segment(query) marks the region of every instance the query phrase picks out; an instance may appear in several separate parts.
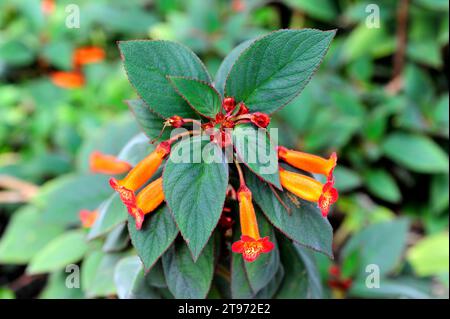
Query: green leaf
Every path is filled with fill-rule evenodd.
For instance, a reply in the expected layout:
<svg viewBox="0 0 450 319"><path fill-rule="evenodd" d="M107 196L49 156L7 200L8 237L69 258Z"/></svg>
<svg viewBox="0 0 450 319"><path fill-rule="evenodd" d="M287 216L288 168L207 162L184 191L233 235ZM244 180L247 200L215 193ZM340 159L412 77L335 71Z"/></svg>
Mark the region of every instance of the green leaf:
<svg viewBox="0 0 450 319"><path fill-rule="evenodd" d="M125 68L127 72L129 80L145 103L156 113L166 118L176 115L187 118L198 117L195 113L181 97L176 93L166 76L185 76L211 83L210 78L205 68L197 56L187 48L177 43L166 41L120 41L119 45Z"/></svg>
<svg viewBox="0 0 450 319"><path fill-rule="evenodd" d="M329 0L318 0L314 1L302 0L287 0L288 5L290 5L294 8L298 9L310 16L314 18L317 18L324 21L332 21L336 18L337 14L335 6L333 1Z"/></svg>
<svg viewBox="0 0 450 319"><path fill-rule="evenodd" d="M89 137L83 144L77 156L77 167L81 169L84 172L90 172L89 158L91 153L94 151L99 151L105 154L117 155L135 135L139 133L139 129L138 126L133 119L128 116L122 117L110 121L105 125L95 130L89 131Z"/></svg>
<svg viewBox="0 0 450 319"><path fill-rule="evenodd" d="M261 237L269 236L270 240L274 243L274 248L271 252L262 254L253 262L246 262L244 263L249 283L252 290L255 294L261 291L271 280L277 272L280 266L280 261L279 252L275 235L275 233L272 227L262 214L259 211L256 207L257 219Z"/></svg>
<svg viewBox="0 0 450 319"><path fill-rule="evenodd" d="M231 257L231 295L233 299L250 299L254 297L254 294L250 285L246 274L245 269L244 261L241 255L232 252ZM238 240L238 236L235 236L235 240Z"/></svg>
<svg viewBox="0 0 450 319"><path fill-rule="evenodd" d="M13 291L9 289L5 288L0 288L0 300L7 299L15 299L15 295Z"/></svg>
<svg viewBox="0 0 450 319"><path fill-rule="evenodd" d="M82 286L88 298L97 297L105 297L115 295L117 291L114 281L114 271L119 261L124 257L123 253L106 254L97 251L89 256L83 263L82 272Z"/></svg>
<svg viewBox="0 0 450 319"><path fill-rule="evenodd" d="M102 250L107 253L116 252L120 251L124 249L128 246L129 240L129 236L125 224L120 224L114 228L107 236L103 245Z"/></svg>
<svg viewBox="0 0 450 319"><path fill-rule="evenodd" d="M155 145L151 143L148 137L143 133L139 133L131 138L125 145L121 150L117 156L121 160L125 161L129 163L133 166L135 166L142 160L146 157L155 149Z"/></svg>
<svg viewBox="0 0 450 319"><path fill-rule="evenodd" d="M58 271L50 274L46 286L39 296L40 299L80 299L84 298L83 290L79 287L68 287L66 283L69 275L75 275L75 273L70 273L63 271Z"/></svg>
<svg viewBox="0 0 450 319"><path fill-rule="evenodd" d="M136 229L133 217L129 216L128 219L128 228L132 243L143 263L146 271L152 268L159 258L169 247L175 239L178 233L178 229L169 210L166 205L164 205L156 210L156 211L146 216L143 226L141 230L136 230Z"/></svg>
<svg viewBox="0 0 450 319"><path fill-rule="evenodd" d="M200 137L194 137L180 142L174 147L164 169L163 178L163 188L167 204L174 216L175 221L193 256L195 261L208 241L221 215L228 183L228 166L221 148L207 139Z"/></svg>
<svg viewBox="0 0 450 319"><path fill-rule="evenodd" d="M350 169L343 166L338 166L334 169L333 174L335 178L335 185L336 189L340 192L345 192L350 191L361 186L362 182L360 176L354 171Z"/></svg>
<svg viewBox="0 0 450 319"><path fill-rule="evenodd" d="M367 187L372 194L382 199L392 203L398 203L401 199L402 196L394 178L385 171L383 170L371 170L366 173L365 178Z"/></svg>
<svg viewBox="0 0 450 319"><path fill-rule="evenodd" d="M237 102L244 101L252 112L257 111L268 113L272 113L292 100L299 94L308 82L320 64L336 31L322 31L311 29L302 30L282 30L274 32L255 41L240 55L230 72L226 82L225 95L235 97Z"/></svg>
<svg viewBox="0 0 450 319"><path fill-rule="evenodd" d="M353 284L349 292L349 296L372 299L376 298L380 298L384 299L389 298L403 298L424 299L428 299L429 295L418 289L417 288L396 280L384 279L380 281L380 287L375 289L367 287L365 280L358 281Z"/></svg>
<svg viewBox="0 0 450 319"><path fill-rule="evenodd" d="M180 95L192 108L196 112L206 117L211 119L215 118L216 114L220 112L221 108L221 99L219 93L208 83L193 79L182 77L169 76L169 78L176 90Z"/></svg>
<svg viewBox="0 0 450 319"><path fill-rule="evenodd" d="M382 276L392 271L399 261L405 248L408 233L409 223L407 219L398 219L393 221L385 222L374 224L364 229L349 239L341 253L344 260L356 253L358 255L359 269L358 277L362 278L366 278L367 274L365 271L366 266L370 264L378 265L380 274Z"/></svg>
<svg viewBox="0 0 450 319"><path fill-rule="evenodd" d="M407 259L411 264L416 274L420 276L424 276L437 275L448 272L449 268L449 236L448 232L441 233L432 235L421 240L408 250L407 255Z"/></svg>
<svg viewBox="0 0 450 319"><path fill-rule="evenodd" d="M122 223L124 223L127 219L128 214L126 208L123 204L118 194L113 194L105 201L99 206L98 211L98 216L96 220L90 230L88 234L88 240L91 240L103 235L110 231L115 227Z"/></svg>
<svg viewBox="0 0 450 319"><path fill-rule="evenodd" d="M216 74L214 84L215 87L222 96L225 88L225 83L228 75L232 67L242 52L252 44L255 40L247 40L236 47L228 54L222 62Z"/></svg>
<svg viewBox="0 0 450 319"><path fill-rule="evenodd" d="M449 174L440 174L438 175L434 175L432 178L430 190L430 205L431 211L435 213L439 213L447 209L449 205L449 196L446 195L449 193Z"/></svg>
<svg viewBox="0 0 450 319"><path fill-rule="evenodd" d="M146 284L142 263L138 256L130 256L124 258L119 261L115 269L114 276L114 280L117 290L117 294L120 299L159 299L160 297L158 293L152 288Z"/></svg>
<svg viewBox="0 0 450 319"><path fill-rule="evenodd" d="M60 226L42 222L42 217L35 207L31 206L25 206L14 213L10 221L6 230L0 240L0 264L26 264L44 247L53 239L65 230Z"/></svg>
<svg viewBox="0 0 450 319"><path fill-rule="evenodd" d="M314 258L313 253L298 245L292 243L283 237L280 246L281 259L285 270L285 276L277 293L276 298L281 299L289 299L322 298L323 293L320 276Z"/></svg>
<svg viewBox="0 0 450 319"><path fill-rule="evenodd" d="M109 176L95 175L67 175L53 180L45 184L40 190L38 194L33 200L34 204L43 211L43 221L61 224L74 224L79 223L79 211L83 209L94 210L111 194L111 189L108 183Z"/></svg>
<svg viewBox="0 0 450 319"><path fill-rule="evenodd" d="M273 297L278 289L284 277L284 268L280 263L278 270L271 280L269 281L267 285L260 290L257 294L254 294L251 288L246 275L245 262L241 256L237 254L232 254L231 259L232 264L231 273L231 295L233 299L269 299Z"/></svg>
<svg viewBox="0 0 450 319"><path fill-rule="evenodd" d="M151 269L146 275L146 281L150 286L158 288L167 288L166 280L165 280L163 268L161 259L158 260L158 261Z"/></svg>
<svg viewBox="0 0 450 319"><path fill-rule="evenodd" d="M31 274L46 273L62 269L68 265L79 261L84 255L88 247L85 241L85 233L77 230L64 233L64 234L54 239L33 257L27 269L27 273Z"/></svg>
<svg viewBox="0 0 450 319"><path fill-rule="evenodd" d="M422 173L440 173L449 171L449 161L448 156L437 144L427 137L422 135L409 134L405 133L392 133L384 142L382 147L384 152L387 157L410 170Z"/></svg>
<svg viewBox="0 0 450 319"><path fill-rule="evenodd" d="M159 116L155 113L140 99L135 99L133 100L127 100L125 101L132 113L135 117L139 125L142 130L150 140L157 138L160 134L164 126L164 118ZM166 130L161 137L161 140L167 139L170 135L169 130Z"/></svg>
<svg viewBox="0 0 450 319"><path fill-rule="evenodd" d="M332 248L332 244L333 234L331 226L326 218L323 218L316 204L301 199L291 194L287 195L287 191L282 192L275 190L284 203L290 208L290 215L286 210L273 193L269 186L265 183L258 179L256 175L250 173L245 174L248 187L251 189L254 200L271 223L285 235L301 245L325 254L331 258L333 257ZM294 203L292 197L296 200Z"/></svg>
<svg viewBox="0 0 450 319"><path fill-rule="evenodd" d="M214 258L214 241L210 240L208 244L198 258L196 262L192 259L189 249L184 243L174 245L163 255L162 260L164 272L169 290L178 299L201 299L206 297L211 285L213 276Z"/></svg>
<svg viewBox="0 0 450 319"><path fill-rule="evenodd" d="M232 133L234 146L236 150L239 160L245 163L250 169L253 172L266 181L272 184L278 188L282 189L279 178L278 155L277 156L276 146L268 135L266 130L257 128L250 124L242 124L235 127Z"/></svg>

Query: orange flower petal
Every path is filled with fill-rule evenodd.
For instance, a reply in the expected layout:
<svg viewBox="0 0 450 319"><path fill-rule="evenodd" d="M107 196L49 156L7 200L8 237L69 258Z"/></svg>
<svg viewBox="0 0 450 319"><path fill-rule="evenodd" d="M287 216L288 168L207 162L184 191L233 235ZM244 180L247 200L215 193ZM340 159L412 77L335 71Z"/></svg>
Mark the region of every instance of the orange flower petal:
<svg viewBox="0 0 450 319"><path fill-rule="evenodd" d="M41 5L41 9L44 15L48 15L52 13L54 11L55 7L55 1L53 0L42 0Z"/></svg>
<svg viewBox="0 0 450 319"><path fill-rule="evenodd" d="M252 201L252 195L250 190L245 186L241 186L238 192L238 196L240 215L241 231L243 236L247 236L255 239L259 239L260 237L256 216L254 208Z"/></svg>
<svg viewBox="0 0 450 319"><path fill-rule="evenodd" d="M96 210L92 211L86 210L84 209L79 212L79 217L83 227L88 228L92 227L98 217L98 213Z"/></svg>
<svg viewBox="0 0 450 319"><path fill-rule="evenodd" d="M73 56L73 62L75 67L81 66L87 64L99 62L105 59L105 52L102 48L93 46L90 47L85 47L77 48L74 53Z"/></svg>
<svg viewBox="0 0 450 319"><path fill-rule="evenodd" d="M134 203L127 204L128 213L135 219L136 227L139 231L141 229L144 219L144 215L149 213L155 210L164 200L164 196L162 184L162 176L148 185L139 192Z"/></svg>
<svg viewBox="0 0 450 319"><path fill-rule="evenodd" d="M314 179L308 176L296 173L280 168L279 172L280 174L280 181L283 187L299 197L308 201L317 202L321 196L323 187L321 183Z"/></svg>
<svg viewBox="0 0 450 319"><path fill-rule="evenodd" d="M239 241L233 243L232 247L232 251L236 253L241 253L244 259L248 262L253 262L258 258L261 253L269 253L274 247L274 243L270 242L269 237L258 239L243 235Z"/></svg>
<svg viewBox="0 0 450 319"><path fill-rule="evenodd" d="M109 181L110 185L119 195L121 200L126 206L135 205L136 201L135 197L134 190L128 188L122 185L121 184L117 179L113 178L112 177Z"/></svg>
<svg viewBox="0 0 450 319"><path fill-rule="evenodd" d="M337 201L338 197L338 192L333 186L333 182L327 182L324 186L322 192L322 193L318 201L319 209L320 207L323 216L326 217L328 214L332 204L333 204Z"/></svg>
<svg viewBox="0 0 450 319"><path fill-rule="evenodd" d="M111 155L107 155L97 151L91 153L89 160L90 168L91 172L97 173L108 174L120 174L128 172L132 167L128 162L122 161L116 157Z"/></svg>
<svg viewBox="0 0 450 319"><path fill-rule="evenodd" d="M117 182L118 184L131 191L136 191L146 183L154 174L158 169L162 163L163 159L170 153L170 144L166 142L161 142L156 148L156 149L140 162L129 172L125 178Z"/></svg>
<svg viewBox="0 0 450 319"><path fill-rule="evenodd" d="M69 89L82 87L83 86L85 81L84 78L83 74L79 72L72 72L56 71L58 72L53 72L50 76L52 82L56 85L60 87Z"/></svg>
<svg viewBox="0 0 450 319"><path fill-rule="evenodd" d="M332 178L332 174L337 162L337 154L333 152L329 159L326 159L315 155L288 149L284 147L280 146L278 149L278 154L279 158L292 166L305 171L312 173L325 175L330 181Z"/></svg>

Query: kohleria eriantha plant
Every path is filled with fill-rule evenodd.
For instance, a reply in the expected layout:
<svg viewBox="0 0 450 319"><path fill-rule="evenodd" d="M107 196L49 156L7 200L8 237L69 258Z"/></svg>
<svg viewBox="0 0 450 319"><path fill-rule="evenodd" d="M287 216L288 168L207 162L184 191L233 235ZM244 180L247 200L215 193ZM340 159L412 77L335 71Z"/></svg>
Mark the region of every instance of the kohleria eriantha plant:
<svg viewBox="0 0 450 319"><path fill-rule="evenodd" d="M94 153L91 158L91 168L95 171L112 174L128 173L122 179L111 177L110 185L119 195L129 214L129 230L132 241L147 271L161 258L169 290L177 297L205 297L210 287L215 267L231 277L232 296L242 296L243 278L249 281L251 295L261 294L274 281L280 282L288 275L283 268L286 258L284 246L313 249L331 257L332 230L326 218L338 195L334 185L333 170L338 159L335 153L326 158L278 146L276 127L269 126L272 114L298 96L319 66L336 31L302 30L280 30L240 45L225 58L213 81L198 57L186 47L169 41L119 41L119 47L128 78L139 95L139 99L127 101L138 122L156 148L134 167L109 155ZM201 269L202 278L199 283L181 272L174 276L173 267L182 267L181 262ZM236 273L238 267L245 269L243 277ZM180 292L179 280L188 291ZM315 179L314 175L323 175L322 182ZM231 262L231 275L227 265Z"/></svg>

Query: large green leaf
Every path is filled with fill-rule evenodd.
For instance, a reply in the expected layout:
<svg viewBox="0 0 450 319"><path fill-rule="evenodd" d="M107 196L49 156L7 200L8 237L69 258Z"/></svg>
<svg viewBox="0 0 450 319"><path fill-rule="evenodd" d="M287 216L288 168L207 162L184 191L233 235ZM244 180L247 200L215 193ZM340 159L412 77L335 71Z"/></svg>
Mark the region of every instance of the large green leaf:
<svg viewBox="0 0 450 319"><path fill-rule="evenodd" d="M196 299L205 298L210 288L213 276L214 260L214 240L211 239L195 263L187 246L181 242L171 247L162 257L163 267L168 287L174 296L179 299Z"/></svg>
<svg viewBox="0 0 450 319"><path fill-rule="evenodd" d="M193 110L206 117L214 119L216 115L221 109L221 101L219 93L208 83L194 79L170 76L169 78L176 90L186 101L193 109Z"/></svg>
<svg viewBox="0 0 450 319"><path fill-rule="evenodd" d="M216 74L214 84L215 87L222 96L225 88L225 83L228 75L232 67L240 55L249 45L253 43L254 40L247 40L236 47L225 57L220 66Z"/></svg>
<svg viewBox="0 0 450 319"><path fill-rule="evenodd" d="M67 285L67 280L70 273L60 270L61 271L54 272L50 274L46 285L43 291L39 295L39 299L81 299L85 297L81 288L72 287ZM71 273L74 275L76 273Z"/></svg>
<svg viewBox="0 0 450 319"><path fill-rule="evenodd" d="M79 211L83 209L95 210L111 193L111 189L108 183L109 176L95 175L67 175L53 180L47 183L41 188L39 193L33 200L37 207L43 210L43 219L48 222L63 224L70 224L79 223Z"/></svg>
<svg viewBox="0 0 450 319"><path fill-rule="evenodd" d="M100 251L96 251L91 254L83 261L82 274L82 287L88 297L105 297L113 295L117 292L114 280L114 271L119 261L124 257L124 253L105 254Z"/></svg>
<svg viewBox="0 0 450 319"><path fill-rule="evenodd" d="M140 99L134 99L125 101L129 107L139 125L142 130L147 136L150 140L157 138L160 134L164 126L164 118L160 116L155 113ZM161 139L163 140L169 137L169 131L165 130Z"/></svg>
<svg viewBox="0 0 450 319"><path fill-rule="evenodd" d="M116 286L117 294L120 299L159 299L160 297L156 291L146 283L142 263L138 256L129 256L120 260L115 268L114 277L114 281Z"/></svg>
<svg viewBox="0 0 450 319"><path fill-rule="evenodd" d="M235 97L237 102L244 101L251 111L258 111L268 113L272 113L292 100L299 94L308 82L320 64L336 31L322 31L311 29L301 30L282 30L274 32L255 41L241 54L232 68L227 79L225 89L225 95Z"/></svg>
<svg viewBox="0 0 450 319"><path fill-rule="evenodd" d="M120 251L124 249L128 246L130 240L128 230L125 224L120 224L114 228L106 237L104 243L102 247L102 251L109 253L116 252Z"/></svg>
<svg viewBox="0 0 450 319"><path fill-rule="evenodd" d="M407 282L405 283L398 279L396 280L384 279L380 281L380 286L376 289L367 287L365 280L360 280L354 283L348 293L350 297L365 298L372 299L379 298L383 299L390 298L392 299L397 298L426 299L430 298L427 293L411 285Z"/></svg>
<svg viewBox="0 0 450 319"><path fill-rule="evenodd" d="M233 131L233 143L240 161L244 162L252 171L266 181L281 189L281 186L279 178L278 155L277 156L276 146L268 135L266 130L257 128L251 124L243 124L235 127Z"/></svg>
<svg viewBox="0 0 450 319"><path fill-rule="evenodd" d="M365 174L366 184L370 192L374 195L380 198L389 202L398 203L401 199L401 194L396 182L394 178L385 171L383 170L370 170Z"/></svg>
<svg viewBox="0 0 450 319"><path fill-rule="evenodd" d="M205 68L197 56L187 48L177 43L166 41L121 41L119 46L129 80L145 103L155 112L165 118L175 115L190 118L198 116L195 113L181 97L176 92L168 80L167 76L186 76L211 83L210 78Z"/></svg>
<svg viewBox="0 0 450 319"><path fill-rule="evenodd" d="M280 288L275 298L285 299L322 298L322 290L321 279L314 259L313 252L309 251L303 247L291 242L285 238L283 238L280 245L281 258L285 271L285 276Z"/></svg>
<svg viewBox="0 0 450 319"><path fill-rule="evenodd" d="M98 211L98 216L96 220L92 226L88 234L88 241L98 237L103 235L111 230L118 225L125 222L127 218L128 214L126 208L123 204L118 194L112 194L110 198L105 201L99 206Z"/></svg>
<svg viewBox="0 0 450 319"><path fill-rule="evenodd" d="M166 205L164 205L154 212L146 216L143 226L141 230L136 230L134 220L130 215L128 219L128 227L133 246L135 247L147 271L154 265L159 258L169 247L175 239L178 233L178 229L169 210Z"/></svg>
<svg viewBox="0 0 450 319"><path fill-rule="evenodd" d="M269 282L256 294L252 291L246 273L245 266L245 262L242 257L234 253L231 258L232 262L231 273L231 297L234 299L269 299L273 297L280 286L284 277L284 268L280 263L278 270Z"/></svg>
<svg viewBox="0 0 450 319"><path fill-rule="evenodd" d="M90 155L93 151L98 151L104 153L104 154L117 155L121 150L129 141L134 136L139 133L138 125L128 116L120 117L118 119L110 120L103 126L95 130L89 131L89 136L83 144L78 152L77 159L78 168L83 172L90 172L90 165L89 161Z"/></svg>
<svg viewBox="0 0 450 319"><path fill-rule="evenodd" d="M301 245L323 253L332 258L332 243L333 235L331 226L326 218L323 218L316 204L301 199L296 197L292 194L287 195L287 191L281 192L275 190L284 203L290 208L290 214L276 197L269 186L258 178L257 176L247 171L246 178L247 183L253 194L253 198L270 222L283 233L290 238ZM291 199L295 197L295 202Z"/></svg>
<svg viewBox="0 0 450 319"><path fill-rule="evenodd" d="M262 237L269 236L271 242L273 242L275 247L271 252L262 254L253 262L244 262L249 283L254 293L260 292L273 278L277 272L280 266L280 257L274 230L272 226L259 211L256 207L258 224L261 236Z"/></svg>
<svg viewBox="0 0 450 319"><path fill-rule="evenodd" d="M63 227L42 222L42 217L35 207L31 206L26 206L15 212L10 221L6 230L0 240L0 264L26 264L43 248L53 239L64 231Z"/></svg>
<svg viewBox="0 0 450 319"><path fill-rule="evenodd" d="M414 171L424 173L440 173L449 171L449 162L448 155L434 142L430 139L422 135L402 133L392 133L384 142L382 146L385 155L394 161L403 166Z"/></svg>
<svg viewBox="0 0 450 319"><path fill-rule="evenodd" d="M438 275L444 273L448 273L449 267L449 232L444 232L442 233L435 234L421 240L414 246L409 249L407 254L407 258L415 271L420 276Z"/></svg>
<svg viewBox="0 0 450 319"><path fill-rule="evenodd" d="M167 204L175 217L175 221L193 256L194 260L198 258L203 248L206 244L220 217L224 203L226 190L228 183L228 165L225 161L224 155L220 147L204 138L197 136L180 142L173 149L165 167L163 175L163 188Z"/></svg>
<svg viewBox="0 0 450 319"><path fill-rule="evenodd" d="M66 233L56 238L49 243L33 257L26 271L31 274L46 273L62 269L68 265L79 261L84 255L88 247L84 239L85 235L83 231L75 230Z"/></svg>
<svg viewBox="0 0 450 319"><path fill-rule="evenodd" d="M365 271L366 266L370 264L374 264L378 266L380 275L382 276L389 273L398 263L405 248L408 233L409 223L407 219L396 219L398 220L374 224L366 228L352 237L346 244L342 250L341 256L343 260L350 258L356 254L359 266L359 273L355 275L365 279L367 275Z"/></svg>

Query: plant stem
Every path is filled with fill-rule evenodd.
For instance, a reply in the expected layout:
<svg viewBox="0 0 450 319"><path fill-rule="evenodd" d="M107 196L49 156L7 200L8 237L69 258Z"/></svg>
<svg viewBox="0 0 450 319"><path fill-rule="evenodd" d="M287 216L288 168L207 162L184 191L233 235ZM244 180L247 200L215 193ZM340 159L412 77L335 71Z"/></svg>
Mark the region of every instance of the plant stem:
<svg viewBox="0 0 450 319"><path fill-rule="evenodd" d="M200 134L201 132L198 130L190 130L176 135L167 140L167 142L171 144L177 140L182 137L196 134Z"/></svg>
<svg viewBox="0 0 450 319"><path fill-rule="evenodd" d="M241 187L246 185L242 169L236 159L234 161L238 172L240 184Z"/></svg>

